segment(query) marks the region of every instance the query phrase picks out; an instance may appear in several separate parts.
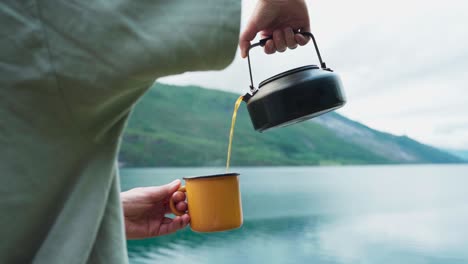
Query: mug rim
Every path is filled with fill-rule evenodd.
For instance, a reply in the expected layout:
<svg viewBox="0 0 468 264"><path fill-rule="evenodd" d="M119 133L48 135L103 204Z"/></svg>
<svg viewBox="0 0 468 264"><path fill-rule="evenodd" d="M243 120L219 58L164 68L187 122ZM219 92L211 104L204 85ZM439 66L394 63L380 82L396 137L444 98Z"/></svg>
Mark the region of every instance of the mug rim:
<svg viewBox="0 0 468 264"><path fill-rule="evenodd" d="M241 175L239 173L231 172L230 173L216 174L211 175L195 176L183 177L184 180L198 179L205 178L213 178L227 176L237 176Z"/></svg>

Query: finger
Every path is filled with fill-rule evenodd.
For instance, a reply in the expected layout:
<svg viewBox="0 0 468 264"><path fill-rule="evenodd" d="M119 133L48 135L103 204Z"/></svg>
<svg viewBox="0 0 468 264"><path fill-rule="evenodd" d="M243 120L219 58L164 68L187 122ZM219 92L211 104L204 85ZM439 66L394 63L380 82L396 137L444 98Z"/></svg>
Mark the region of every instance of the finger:
<svg viewBox="0 0 468 264"><path fill-rule="evenodd" d="M168 218L164 218L164 219L159 227L158 232L155 234L153 235L157 236L166 235L174 232L179 229L182 224L182 221L180 216L178 216L172 219Z"/></svg>
<svg viewBox="0 0 468 264"><path fill-rule="evenodd" d="M185 192L176 191L172 196L172 199L174 203L177 210L179 211L186 212L188 207L185 201L186 200L186 196ZM172 213L173 213L169 205L167 203L165 213L169 214ZM180 204L182 205L179 205Z"/></svg>
<svg viewBox="0 0 468 264"><path fill-rule="evenodd" d="M293 49L297 48L298 44L296 41L292 28L288 27L289 28L285 28L283 31L286 42L286 44L289 49Z"/></svg>
<svg viewBox="0 0 468 264"><path fill-rule="evenodd" d="M297 43L301 46L303 46L307 44L309 40L309 37L303 35L299 33L298 33L296 34L295 35L295 39Z"/></svg>
<svg viewBox="0 0 468 264"><path fill-rule="evenodd" d="M184 192L176 191L172 196L173 201L176 203L183 201L185 201L186 197L185 193Z"/></svg>
<svg viewBox="0 0 468 264"><path fill-rule="evenodd" d="M187 203L185 202L180 202L176 204L176 209L181 212L183 212L187 211L188 207Z"/></svg>
<svg viewBox="0 0 468 264"><path fill-rule="evenodd" d="M307 36L301 35L303 34L296 33L295 36L296 41L299 45L303 46L307 44L309 42L310 38ZM310 25L308 25L304 27L298 30L301 32L311 32ZM297 30L296 32L298 32Z"/></svg>
<svg viewBox="0 0 468 264"><path fill-rule="evenodd" d="M190 222L190 216L187 214L185 214L181 216L183 224L183 227L187 226Z"/></svg>
<svg viewBox="0 0 468 264"><path fill-rule="evenodd" d="M161 225L160 226L159 231L157 235L161 236L162 235L166 235L174 232L185 227L186 227L190 220L190 217L186 214L184 215L175 217L174 219L166 218L163 220ZM170 219L171 220L166 220L166 219Z"/></svg>
<svg viewBox="0 0 468 264"><path fill-rule="evenodd" d="M273 40L268 40L265 45L264 48L264 52L267 54L274 54L276 51L275 45Z"/></svg>
<svg viewBox="0 0 468 264"><path fill-rule="evenodd" d="M173 220L173 219L168 217L164 217L163 221L162 219L162 224L168 224L172 222Z"/></svg>
<svg viewBox="0 0 468 264"><path fill-rule="evenodd" d="M273 38L276 49L279 52L283 52L285 51L287 47L284 35L282 30L275 30L273 33Z"/></svg>
<svg viewBox="0 0 468 264"><path fill-rule="evenodd" d="M180 187L180 180L177 179L170 183L165 185L159 186L150 187L142 188L143 191L148 199L152 202L156 202L161 201L170 197Z"/></svg>
<svg viewBox="0 0 468 264"><path fill-rule="evenodd" d="M247 54L250 46L250 42L254 39L258 31L254 23L253 22L249 22L239 38L239 45L241 52L241 57L243 58L247 57Z"/></svg>
<svg viewBox="0 0 468 264"><path fill-rule="evenodd" d="M175 203L175 207L177 211L182 212L186 212L188 210L188 206L187 202L183 201ZM171 209L168 203L165 207L165 214L172 214L174 213Z"/></svg>

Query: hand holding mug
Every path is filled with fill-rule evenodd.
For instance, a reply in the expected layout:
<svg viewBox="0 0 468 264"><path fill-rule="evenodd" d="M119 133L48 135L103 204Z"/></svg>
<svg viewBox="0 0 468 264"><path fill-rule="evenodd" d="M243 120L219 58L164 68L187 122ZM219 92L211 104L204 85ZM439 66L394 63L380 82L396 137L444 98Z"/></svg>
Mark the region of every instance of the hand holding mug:
<svg viewBox="0 0 468 264"><path fill-rule="evenodd" d="M121 198L124 214L125 227L127 239L134 239L145 238L164 235L172 233L187 226L190 221L189 215L183 214L172 219L164 216L171 212L169 205L169 201L171 198L177 209L183 211L187 210L187 205L184 200L186 199L185 194L180 192L176 192L180 185L180 180L176 180L168 184L160 186L135 188L121 193Z"/></svg>

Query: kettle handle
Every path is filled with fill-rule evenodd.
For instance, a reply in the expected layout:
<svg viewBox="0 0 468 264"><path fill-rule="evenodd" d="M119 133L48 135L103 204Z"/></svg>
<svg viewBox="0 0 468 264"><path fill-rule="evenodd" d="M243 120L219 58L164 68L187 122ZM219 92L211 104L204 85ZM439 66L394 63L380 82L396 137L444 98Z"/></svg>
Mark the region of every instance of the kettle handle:
<svg viewBox="0 0 468 264"><path fill-rule="evenodd" d="M273 37L271 36L266 38L262 39L258 42L249 46L249 48L247 52L247 55L249 70L251 84L250 87L251 92L255 92L255 88L253 84L253 80L249 52L250 54L250 49L251 49L258 46L264 47L267 41L273 39ZM315 49L322 69L325 70L331 71L331 69L327 68L325 62L322 61L322 58L315 39L314 35L310 32L295 32L306 36L307 36L311 38L314 44Z"/></svg>

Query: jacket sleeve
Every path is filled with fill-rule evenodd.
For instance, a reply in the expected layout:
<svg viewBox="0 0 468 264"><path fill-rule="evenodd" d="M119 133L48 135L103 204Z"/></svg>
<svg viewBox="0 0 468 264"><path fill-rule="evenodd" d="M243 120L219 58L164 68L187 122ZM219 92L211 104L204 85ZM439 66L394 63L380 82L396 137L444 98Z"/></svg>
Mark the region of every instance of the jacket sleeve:
<svg viewBox="0 0 468 264"><path fill-rule="evenodd" d="M35 43L28 44L27 52L34 57L41 56L38 63L33 67L42 69L55 79L53 83L63 101L76 129L91 136L102 135L115 128L115 124L126 118L132 107L157 78L189 71L215 70L225 68L232 60L237 47L240 24L240 0L205 0L201 1L175 0L107 0L91 1L71 0L67 1L45 0L36 2L31 10L39 17L32 22L37 29L35 34L42 38L40 50ZM24 6L18 10L26 11ZM11 55L16 58L21 55Z"/></svg>
<svg viewBox="0 0 468 264"><path fill-rule="evenodd" d="M37 1L46 32L51 52L56 64L56 69L64 74L75 73L74 77L98 78L99 74L117 74L122 78L132 78L142 80L154 79L158 77L181 73L187 71L214 70L225 68L232 60L237 47L240 23L240 0L206 0L202 1L160 0L68 1ZM89 72L91 66L94 72Z"/></svg>

